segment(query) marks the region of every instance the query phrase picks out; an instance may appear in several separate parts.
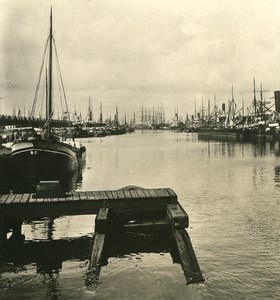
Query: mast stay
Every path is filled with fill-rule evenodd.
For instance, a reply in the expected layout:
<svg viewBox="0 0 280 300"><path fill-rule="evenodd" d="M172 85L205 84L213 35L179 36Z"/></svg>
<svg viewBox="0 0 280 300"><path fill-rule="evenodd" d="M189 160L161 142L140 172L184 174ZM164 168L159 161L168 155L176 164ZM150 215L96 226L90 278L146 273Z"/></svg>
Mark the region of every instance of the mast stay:
<svg viewBox="0 0 280 300"><path fill-rule="evenodd" d="M31 118L35 118L36 112L36 107L38 102L39 90L41 86L42 77L44 66L48 66L48 83L44 88L45 90L47 85L47 89L46 94L48 95L47 99L46 108L46 120L49 124L54 114L53 109L53 64L53 53L56 60L56 65L58 81L58 86L59 90L62 89L63 93L63 97L66 110L67 119L70 120L70 115L66 96L63 79L62 78L62 74L58 57L58 54L54 37L53 32L52 9L51 7L50 16L50 21L49 34L45 46L43 54L43 58L39 73L39 78L37 83L33 101L32 106L31 112L29 116ZM48 131L47 135L51 134L50 133L50 129L48 127ZM52 52L54 47L54 53Z"/></svg>

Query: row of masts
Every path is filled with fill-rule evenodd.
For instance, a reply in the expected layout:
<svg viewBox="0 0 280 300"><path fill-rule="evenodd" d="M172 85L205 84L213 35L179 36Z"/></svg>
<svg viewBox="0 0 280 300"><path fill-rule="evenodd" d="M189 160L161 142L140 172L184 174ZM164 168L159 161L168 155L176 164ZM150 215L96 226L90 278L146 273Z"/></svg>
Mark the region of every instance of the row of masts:
<svg viewBox="0 0 280 300"><path fill-rule="evenodd" d="M196 98L194 105L194 113L189 119L188 114L186 120L198 120L209 122L218 117L225 116L227 119L232 118L232 119L237 116L249 119L252 122L256 120L266 120L268 115L273 115L273 109L276 104L268 105L271 102L266 102L263 96L264 92L269 92L269 90L263 90L262 82L260 85L260 91L256 91L255 79L254 77L253 85L254 83L253 100L252 102L245 112L244 99L242 99L242 107L238 110L235 100L232 85L231 92L231 98L228 102L227 109L226 108L226 102L222 103L221 107L220 109L216 103L216 95L214 95L214 106L211 112L211 102L210 98L207 98L208 102L207 108L205 108L203 96L201 99L201 107L198 111L197 107ZM260 100L257 100L257 92L261 93L260 94ZM276 108L276 113L280 112ZM276 98L274 102L276 103Z"/></svg>

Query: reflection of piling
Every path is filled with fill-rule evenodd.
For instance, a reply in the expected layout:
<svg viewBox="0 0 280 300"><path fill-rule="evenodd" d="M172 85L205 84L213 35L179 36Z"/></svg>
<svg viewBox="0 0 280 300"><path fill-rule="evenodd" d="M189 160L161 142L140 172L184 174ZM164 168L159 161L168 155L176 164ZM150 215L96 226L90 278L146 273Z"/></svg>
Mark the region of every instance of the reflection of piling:
<svg viewBox="0 0 280 300"><path fill-rule="evenodd" d="M65 215L73 215L96 214L94 241L90 257L90 261L85 281L86 285L98 282L102 264L106 264L109 257L130 251L135 252L156 251L157 248L166 251L174 248L173 255L177 257L183 269L187 284L200 282L204 281L190 240L186 229L189 225L189 217L177 200L177 195L170 188L156 189L145 189L134 186L130 186L119 190L109 191L76 192L68 194L62 193L55 182L42 182L37 188L37 194L18 194L0 195L0 238L2 243L6 243L8 231L12 230L12 240L22 240L21 230L22 220L26 218L30 220L40 217L53 217ZM134 236L133 243L125 241ZM153 244L150 239L155 240ZM51 191L45 189L49 187Z"/></svg>

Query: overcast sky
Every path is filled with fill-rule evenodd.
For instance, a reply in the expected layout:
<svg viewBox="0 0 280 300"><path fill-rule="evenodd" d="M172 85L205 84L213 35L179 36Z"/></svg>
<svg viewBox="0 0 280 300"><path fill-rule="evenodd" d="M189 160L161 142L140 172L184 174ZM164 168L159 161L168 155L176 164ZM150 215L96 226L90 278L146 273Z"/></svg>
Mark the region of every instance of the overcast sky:
<svg viewBox="0 0 280 300"><path fill-rule="evenodd" d="M242 97L248 107L251 102L254 76L258 90L262 80L266 99L272 98L274 90L280 90L280 0L231 0L100 0L58 0L54 1L16 0L0 0L0 62L2 104L2 112L11 113L13 107L31 107L37 82L45 43L48 34L50 5L52 4L56 44L69 106L72 111L80 106L84 114L87 109L89 96L91 96L96 117L100 101L102 102L104 115L113 114L117 105L121 114L141 111L141 105L157 106L158 103L163 103L169 116L173 115L176 107L182 116L193 113L195 98L198 110L201 106L202 96L205 105L210 97L212 105L215 93L218 103L227 102L231 97L231 88L233 84L235 100L241 107Z"/></svg>

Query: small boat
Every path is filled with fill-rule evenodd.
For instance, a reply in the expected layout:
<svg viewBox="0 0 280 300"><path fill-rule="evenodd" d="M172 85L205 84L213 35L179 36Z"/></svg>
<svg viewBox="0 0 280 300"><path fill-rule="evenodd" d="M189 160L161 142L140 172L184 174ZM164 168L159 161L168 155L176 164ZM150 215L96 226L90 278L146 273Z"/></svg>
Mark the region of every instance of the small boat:
<svg viewBox="0 0 280 300"><path fill-rule="evenodd" d="M37 181L44 180L60 180L76 172L84 163L86 149L78 143L73 138L70 140L56 135L52 127L53 105L52 66L53 46L54 41L52 23L52 11L51 9L50 18L50 26L49 35L47 43L48 48L48 70L46 70L46 82L45 86L46 90L46 121L41 132L35 132L33 136L26 136L19 139L14 142L11 147L11 153L12 165L15 171L15 175L21 175L25 177L35 177ZM45 50L44 61L47 53ZM41 69L40 76L42 75L42 67ZM34 111L33 106L31 111Z"/></svg>

